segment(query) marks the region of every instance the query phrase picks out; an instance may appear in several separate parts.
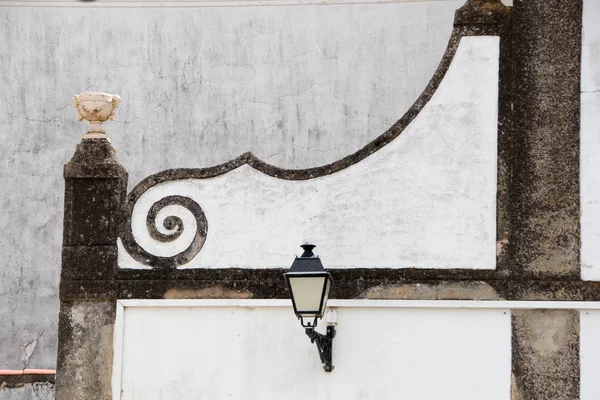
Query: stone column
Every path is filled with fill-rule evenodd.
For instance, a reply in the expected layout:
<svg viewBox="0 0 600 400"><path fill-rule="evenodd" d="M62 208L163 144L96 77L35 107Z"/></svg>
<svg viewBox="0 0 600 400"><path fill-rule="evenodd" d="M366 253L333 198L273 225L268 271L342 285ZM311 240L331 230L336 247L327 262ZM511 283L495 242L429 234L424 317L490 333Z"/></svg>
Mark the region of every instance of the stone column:
<svg viewBox="0 0 600 400"><path fill-rule="evenodd" d="M532 279L563 279L578 280L580 275L579 243L580 239L579 156L582 0L563 1L559 0L516 0L512 12L512 49L513 66L512 99L512 151L511 222L510 247L512 265L511 276Z"/></svg>
<svg viewBox="0 0 600 400"><path fill-rule="evenodd" d="M541 292L530 289L537 282L542 282L550 287L553 281L567 281L580 284L579 122L580 110L580 64L582 17L582 0L515 0L512 13L511 46L513 65L511 95L511 175L509 208L510 230L508 248L511 289L520 298L532 300L553 300L562 295L551 290ZM579 316L577 311L557 310L526 310L513 312L512 399L517 400L579 400Z"/></svg>
<svg viewBox="0 0 600 400"><path fill-rule="evenodd" d="M60 287L59 342L58 352L56 386L56 398L61 400L100 399L111 399L112 349L117 293L116 271L117 267L117 242L120 210L126 195L128 174L117 161L116 154L100 124L111 118L118 103L118 97L100 93L87 93L75 98L80 117L91 122L91 127L77 147L73 157L64 169L65 185L65 201L61 280Z"/></svg>
<svg viewBox="0 0 600 400"><path fill-rule="evenodd" d="M512 310L512 369L513 377L511 391L511 400L574 400L579 399L579 381L580 373L579 362L579 312L575 310Z"/></svg>

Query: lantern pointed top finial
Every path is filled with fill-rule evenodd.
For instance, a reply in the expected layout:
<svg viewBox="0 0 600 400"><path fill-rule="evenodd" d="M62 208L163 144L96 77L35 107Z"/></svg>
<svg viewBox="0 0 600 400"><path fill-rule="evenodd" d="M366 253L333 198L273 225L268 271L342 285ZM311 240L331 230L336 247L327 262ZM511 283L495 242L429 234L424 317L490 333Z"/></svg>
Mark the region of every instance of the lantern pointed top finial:
<svg viewBox="0 0 600 400"><path fill-rule="evenodd" d="M316 245L305 243L306 244L302 244L301 247L304 251L304 253L300 256L303 257L314 257L314 253L312 251L316 246Z"/></svg>

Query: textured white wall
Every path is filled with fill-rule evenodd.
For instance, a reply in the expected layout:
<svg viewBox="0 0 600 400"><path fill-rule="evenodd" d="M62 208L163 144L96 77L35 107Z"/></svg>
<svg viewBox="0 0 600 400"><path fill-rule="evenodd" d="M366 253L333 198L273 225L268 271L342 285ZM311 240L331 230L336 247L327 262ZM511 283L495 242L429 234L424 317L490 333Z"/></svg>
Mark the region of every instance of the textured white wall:
<svg viewBox="0 0 600 400"><path fill-rule="evenodd" d="M106 126L133 185L149 174L168 168L211 166L251 150L268 162L287 167L315 166L330 162L358 150L400 118L425 87L440 60L452 28L453 11L465 1L443 1L319 6L237 7L150 7L142 3L117 2L116 7L104 7L104 2L70 2L69 7L53 7L61 2L48 2L33 6L25 2L0 2L0 218L4 231L0 238L0 368L23 368L21 346L36 340L37 348L27 361L30 368L51 368L55 366L63 191L62 165L67 162L86 127L76 121L76 112L70 101L73 94L86 90L104 90L122 95L123 101L114 121Z"/></svg>
<svg viewBox="0 0 600 400"><path fill-rule="evenodd" d="M282 399L375 400L398 399L423 400L441 399L452 400L510 400L511 340L510 312L503 310L365 308L337 308L338 318L337 334L333 346L334 372L323 372L315 345L311 343L293 314L292 307L251 306L247 307L153 307L125 308L123 337L122 358L122 400L179 399L205 398L210 399Z"/></svg>
<svg viewBox="0 0 600 400"><path fill-rule="evenodd" d="M581 224L582 241L581 246L581 268L582 278L586 280L600 280L600 135L600 26L597 21L600 14L600 2L595 0L585 0L583 11L583 32L581 94L581 147L580 151L581 163L581 205L582 209Z"/></svg>
<svg viewBox="0 0 600 400"><path fill-rule="evenodd" d="M244 268L287 267L290 263L290 252L297 250L299 244L308 241L319 246L317 251L329 267L352 268L452 268L495 269L496 234L497 112L499 38L490 36L463 37L450 67L434 96L400 136L380 150L345 170L319 178L300 181L288 181L267 176L247 165L219 177L202 180L186 180L162 184L146 192L137 203L132 218L133 234L151 255L172 256L184 250L192 242L195 226L190 214L184 221L191 225L177 241L165 244L151 238L146 229L146 214L154 202L169 195L183 195L193 198L204 209L208 222L207 239L200 253L185 267ZM122 255L121 267L133 265ZM169 213L165 212L157 218L161 222Z"/></svg>
<svg viewBox="0 0 600 400"><path fill-rule="evenodd" d="M595 310L591 311L580 311L580 369L581 373L580 382L580 400L596 400L600 398L600 382L598 379L598 371L600 371L600 345L598 339L600 336L600 311Z"/></svg>

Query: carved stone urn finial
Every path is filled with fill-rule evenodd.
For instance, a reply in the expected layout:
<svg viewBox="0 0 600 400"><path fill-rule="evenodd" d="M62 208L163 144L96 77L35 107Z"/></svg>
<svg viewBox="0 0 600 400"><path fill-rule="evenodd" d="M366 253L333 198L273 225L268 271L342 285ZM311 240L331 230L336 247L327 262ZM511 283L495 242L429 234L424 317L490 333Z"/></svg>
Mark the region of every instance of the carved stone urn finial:
<svg viewBox="0 0 600 400"><path fill-rule="evenodd" d="M110 143L110 138L108 138L105 131L102 127L102 124L109 119L114 120L115 109L119 107L121 98L119 96L100 92L86 92L73 97L73 103L77 110L80 121L84 119L88 121L90 125L86 133L82 138L84 139L107 139Z"/></svg>
<svg viewBox="0 0 600 400"><path fill-rule="evenodd" d="M504 5L501 0L467 0L465 4L455 12L455 25L485 25L501 23L507 19L511 12L511 8Z"/></svg>

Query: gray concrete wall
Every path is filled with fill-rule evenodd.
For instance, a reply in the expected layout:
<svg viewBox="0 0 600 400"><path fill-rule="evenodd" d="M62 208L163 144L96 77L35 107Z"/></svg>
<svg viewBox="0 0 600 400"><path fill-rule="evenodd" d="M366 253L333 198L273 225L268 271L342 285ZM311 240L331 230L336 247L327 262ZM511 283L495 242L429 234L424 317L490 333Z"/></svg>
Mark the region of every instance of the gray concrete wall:
<svg viewBox="0 0 600 400"><path fill-rule="evenodd" d="M106 3L68 3L51 8L44 1L35 6L3 2L0 13L0 224L5 228L0 243L0 369L55 368L63 195L62 165L68 161L86 127L77 121L70 97L85 90L101 90L121 95L123 100L115 121L106 126L133 185L150 174L171 167L201 167L223 162L249 150L266 161L284 167L315 166L331 162L362 147L398 119L423 90L441 58L452 27L453 13L464 1L446 1L332 5L236 7L142 7L144 3L121 3L119 8ZM14 396L6 389L0 392L0 396Z"/></svg>

